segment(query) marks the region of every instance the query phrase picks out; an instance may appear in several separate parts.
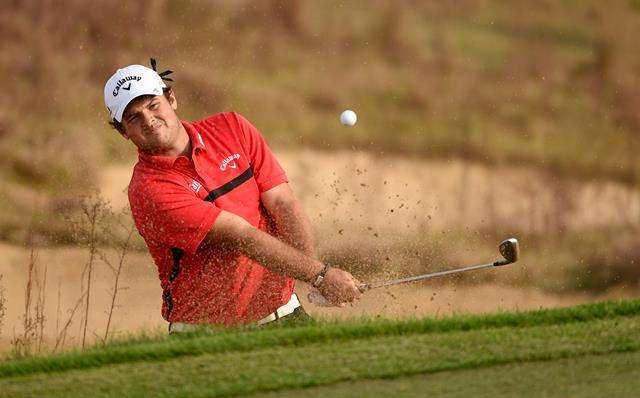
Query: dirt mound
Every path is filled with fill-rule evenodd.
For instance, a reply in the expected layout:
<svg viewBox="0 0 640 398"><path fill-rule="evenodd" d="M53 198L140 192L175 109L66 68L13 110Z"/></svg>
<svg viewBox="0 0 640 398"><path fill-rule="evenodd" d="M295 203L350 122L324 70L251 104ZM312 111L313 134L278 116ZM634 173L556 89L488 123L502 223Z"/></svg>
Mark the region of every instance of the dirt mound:
<svg viewBox="0 0 640 398"><path fill-rule="evenodd" d="M382 157L367 153L346 151L327 153L310 150L278 152L278 157L287 172L293 187L310 217L315 228L323 234L342 232L340 239L344 240L348 232L359 233L375 229L383 234L391 235L452 229L470 230L491 229L532 232L569 231L601 226L627 224L640 225L640 190L617 183L602 181L593 182L554 177L532 167L493 167L461 160L449 161L433 161L390 156ZM125 190L131 176L132 164L107 166L101 186L103 194L117 208L127 205Z"/></svg>

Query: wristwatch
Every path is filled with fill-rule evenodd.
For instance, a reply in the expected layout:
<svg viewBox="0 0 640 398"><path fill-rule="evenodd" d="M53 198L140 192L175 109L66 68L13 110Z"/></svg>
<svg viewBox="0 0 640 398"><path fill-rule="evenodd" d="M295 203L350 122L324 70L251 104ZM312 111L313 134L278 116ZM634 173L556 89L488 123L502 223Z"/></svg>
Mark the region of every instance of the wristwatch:
<svg viewBox="0 0 640 398"><path fill-rule="evenodd" d="M323 269L318 275L312 285L314 288L318 288L324 279L325 276L328 271L331 267L327 264L324 264L324 268Z"/></svg>

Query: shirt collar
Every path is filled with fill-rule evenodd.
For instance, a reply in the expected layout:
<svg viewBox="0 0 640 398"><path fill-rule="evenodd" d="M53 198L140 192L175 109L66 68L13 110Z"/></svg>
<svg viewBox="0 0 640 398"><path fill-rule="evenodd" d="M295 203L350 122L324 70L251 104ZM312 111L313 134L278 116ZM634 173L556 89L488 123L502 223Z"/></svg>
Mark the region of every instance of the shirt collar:
<svg viewBox="0 0 640 398"><path fill-rule="evenodd" d="M173 156L151 155L138 150L139 160L160 168L168 169L172 168L175 162L179 156ZM186 121L181 121L190 139L192 150L192 156L198 152L206 150L205 144L201 135L192 124Z"/></svg>
<svg viewBox="0 0 640 398"><path fill-rule="evenodd" d="M195 154L195 150L206 150L205 144L201 135L192 124L186 121L181 121L182 124L190 137L192 148L192 150Z"/></svg>

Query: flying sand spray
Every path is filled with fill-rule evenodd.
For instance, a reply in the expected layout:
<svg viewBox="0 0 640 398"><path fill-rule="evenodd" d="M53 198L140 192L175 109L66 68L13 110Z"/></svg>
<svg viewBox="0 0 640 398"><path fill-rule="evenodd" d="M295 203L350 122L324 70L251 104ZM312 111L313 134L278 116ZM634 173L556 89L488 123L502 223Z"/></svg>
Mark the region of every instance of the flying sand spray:
<svg viewBox="0 0 640 398"><path fill-rule="evenodd" d="M470 266L409 277L365 284L358 287L361 292L365 292L372 289L389 286L425 280L448 275L487 268L501 266L515 263L519 257L519 244L517 239L513 238L509 238L501 242L498 247L503 259L490 263ZM328 307L333 306L318 290L314 289L308 295L309 301L319 306L323 306Z"/></svg>

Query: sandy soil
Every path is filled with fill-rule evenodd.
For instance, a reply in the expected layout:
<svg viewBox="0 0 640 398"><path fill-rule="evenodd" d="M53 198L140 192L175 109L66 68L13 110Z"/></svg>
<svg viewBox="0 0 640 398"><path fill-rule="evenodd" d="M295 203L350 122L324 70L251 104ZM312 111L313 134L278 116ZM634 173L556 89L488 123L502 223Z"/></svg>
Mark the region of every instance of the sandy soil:
<svg viewBox="0 0 640 398"><path fill-rule="evenodd" d="M82 248L50 248L37 250L36 269L40 287L34 284L32 300L36 301L39 290L45 299L45 345L55 346L55 342L80 297L82 272L88 259L88 252ZM163 323L160 313L161 303L161 290L156 275L155 265L146 253L132 252L127 255L120 284L123 289L119 291L112 323L116 332L131 332L153 329ZM3 276L2 284L7 302L7 312L0 335L0 352L7 350L11 346L11 340L22 335L25 309L25 294L28 275L29 251L24 248L1 244L0 251L6 260L0 267L0 272ZM94 341L96 336L103 336L107 320L106 312L110 307L115 278L111 270L103 262L98 262L94 269L91 291L87 341ZM64 343L66 347L77 346L81 341L80 320L83 314L81 305L79 310L74 315ZM112 263L117 263L117 253L113 250L105 250L106 255ZM46 267L46 284L42 284Z"/></svg>
<svg viewBox="0 0 640 398"><path fill-rule="evenodd" d="M361 316L396 318L445 315L455 313L483 313L503 310L547 308L589 302L605 298L638 297L640 292L631 290L611 292L604 296L592 296L584 294L558 296L546 294L536 289L504 286L496 284L486 284L474 286L446 284L433 285L423 284L393 287L368 292L358 304L342 309L317 307L306 302L308 287L300 282L297 290L306 308L313 316L327 318L349 318ZM41 288L46 266L46 284L43 290L34 285L33 301L40 290L45 292L45 314L44 346L53 347L79 296L82 272L88 258L87 251L79 248L48 248L37 251L37 273ZM167 324L160 316L161 292L153 263L146 253L128 253L120 285L125 289L118 293L112 324L112 329L116 336L144 330L164 330ZM13 338L20 337L23 329L25 295L29 250L0 243L0 252L6 260L0 267L7 301L7 312L0 338L0 353L10 351ZM95 266L91 293L87 342L91 342L104 335L108 311L111 302L114 276L104 264L99 263ZM82 311L77 311L61 346L68 348L80 345L82 333L81 326ZM105 255L113 261L118 256L114 250L105 250Z"/></svg>

